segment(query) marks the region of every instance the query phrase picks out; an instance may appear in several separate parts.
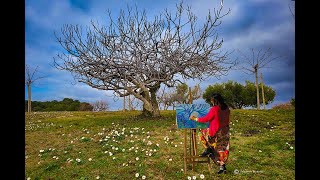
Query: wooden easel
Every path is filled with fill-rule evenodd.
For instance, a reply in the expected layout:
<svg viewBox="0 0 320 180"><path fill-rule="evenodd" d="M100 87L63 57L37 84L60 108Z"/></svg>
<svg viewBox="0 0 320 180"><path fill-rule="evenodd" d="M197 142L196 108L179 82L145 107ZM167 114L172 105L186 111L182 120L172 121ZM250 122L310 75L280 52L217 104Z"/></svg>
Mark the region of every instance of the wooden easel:
<svg viewBox="0 0 320 180"><path fill-rule="evenodd" d="M187 154L187 129L184 129L184 174L186 174L187 168L187 164L191 163L192 165L192 169L194 172L195 164L198 163L207 163L208 165L208 170L211 171L210 162L210 158L206 156L207 157L201 157L197 155L197 138L196 129L190 129L190 152L188 157ZM189 86L189 104L192 104L193 99L192 98L191 88Z"/></svg>

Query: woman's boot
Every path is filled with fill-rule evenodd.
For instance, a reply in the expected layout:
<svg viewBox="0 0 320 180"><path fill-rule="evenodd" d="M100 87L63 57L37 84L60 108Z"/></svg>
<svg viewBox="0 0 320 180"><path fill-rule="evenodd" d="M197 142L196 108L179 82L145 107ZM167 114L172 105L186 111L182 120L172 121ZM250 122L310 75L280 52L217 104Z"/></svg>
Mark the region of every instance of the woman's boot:
<svg viewBox="0 0 320 180"><path fill-rule="evenodd" d="M226 173L226 169L227 171L225 164L224 164L219 167L219 171L217 172L218 174L225 173Z"/></svg>

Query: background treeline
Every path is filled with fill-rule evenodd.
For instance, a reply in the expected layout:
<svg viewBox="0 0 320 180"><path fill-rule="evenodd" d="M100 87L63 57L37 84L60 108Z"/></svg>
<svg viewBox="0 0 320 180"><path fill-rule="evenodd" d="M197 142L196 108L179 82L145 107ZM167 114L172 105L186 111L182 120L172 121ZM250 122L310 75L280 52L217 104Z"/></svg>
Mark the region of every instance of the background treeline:
<svg viewBox="0 0 320 180"><path fill-rule="evenodd" d="M31 104L32 111L93 111L94 107L94 106L89 103L85 102L81 102L78 100L74 100L70 98L65 98L61 101L57 101L57 100L41 102L42 101L32 101ZM27 112L28 101L26 99L25 102L25 112Z"/></svg>
<svg viewBox="0 0 320 180"><path fill-rule="evenodd" d="M211 103L210 101L210 97L212 93L219 93L223 96L226 103L233 109L239 109L251 107L257 108L257 93L255 83L246 80L244 85L234 81L230 81L223 83L217 83L213 85L209 85L205 90L203 94L203 98L207 103ZM265 102L265 106L273 102L276 94L275 90L270 86L267 86L263 84L259 83L259 91L260 105L263 105L262 89L262 85L263 87L264 93L263 94Z"/></svg>

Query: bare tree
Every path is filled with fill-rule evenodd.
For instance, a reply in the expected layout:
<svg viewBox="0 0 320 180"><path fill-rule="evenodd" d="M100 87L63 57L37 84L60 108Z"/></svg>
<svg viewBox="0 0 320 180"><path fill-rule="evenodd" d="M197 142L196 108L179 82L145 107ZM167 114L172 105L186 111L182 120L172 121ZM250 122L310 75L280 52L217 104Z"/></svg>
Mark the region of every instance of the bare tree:
<svg viewBox="0 0 320 180"><path fill-rule="evenodd" d="M288 5L290 12L293 18L295 18L295 0L291 0L292 4L291 6L290 3Z"/></svg>
<svg viewBox="0 0 320 180"><path fill-rule="evenodd" d="M167 111L169 106L173 106L174 104L175 99L174 97L176 93L173 88L168 88L167 90L165 85L161 90L160 88L157 94L157 99L159 103L159 104L163 104L163 109Z"/></svg>
<svg viewBox="0 0 320 180"><path fill-rule="evenodd" d="M210 76L214 76L218 78L226 74L234 64L228 57L230 53L220 50L224 40L219 40L216 28L221 24L221 18L229 14L230 10L226 13L222 13L223 2L219 9L214 9L214 16L209 12L204 23L200 25L197 21L197 17L193 14L190 7L184 8L181 1L176 7L176 12L172 13L166 9L159 15L157 15L152 19L146 15L146 10L139 12L137 7L133 8L128 7L126 12L122 8L116 20L108 10L109 23L106 27L92 21L88 28L84 37L81 26L68 24L62 27L60 37L55 33L57 40L67 53L58 54L54 61L55 67L61 70L69 71L78 81L86 84L94 88L105 90L111 90L121 97L126 96L130 94L143 102L143 108L142 115L149 116L160 116L156 94L162 84L172 87L182 79L177 76L178 75L184 79L198 79L202 80Z"/></svg>
<svg viewBox="0 0 320 180"><path fill-rule="evenodd" d="M188 84L183 83L176 86L176 91L173 98L174 98L174 101L179 104L186 104L188 103L190 98L190 94L189 90L191 90L191 96L193 100L195 100L201 97L201 91L199 83L192 88L187 85Z"/></svg>
<svg viewBox="0 0 320 180"><path fill-rule="evenodd" d="M189 89L191 89L191 91L192 99L195 100L200 98L202 94L202 92L199 84L195 85L193 88L188 88L188 85L184 83L182 83L175 87L177 89L171 89L165 90L165 87L164 87L158 91L157 98L158 98L158 102L164 106L164 110L167 110L169 106L173 106L173 111L176 104L179 104L188 103L189 99L190 98Z"/></svg>
<svg viewBox="0 0 320 180"><path fill-rule="evenodd" d="M261 49L259 50L257 54L256 54L254 49L252 48L251 47L252 56L250 57L244 54L244 53L239 50L240 54L243 58L245 66L240 66L241 70L249 74L254 74L255 76L255 83L257 95L257 109L260 110L259 88L258 75L258 70L262 68L268 68L268 66L267 65L276 59L280 57L281 56L276 57L272 57L272 55L271 48L268 48L268 49L264 51Z"/></svg>
<svg viewBox="0 0 320 180"><path fill-rule="evenodd" d="M30 69L30 66L26 64L25 67L25 85L27 85L28 91L28 113L30 113L32 111L31 106L31 87L34 82L41 79L45 77L46 76L36 76L37 71L38 73L38 67L40 66L37 66L33 71L31 67Z"/></svg>
<svg viewBox="0 0 320 180"><path fill-rule="evenodd" d="M107 101L99 100L97 101L92 104L93 108L93 111L105 111L109 109L109 103L108 105Z"/></svg>
<svg viewBox="0 0 320 180"><path fill-rule="evenodd" d="M130 102L129 106L130 104L129 109L130 110L132 110L141 109L142 105L141 106L141 101L135 97L134 96L132 97L129 96L130 98L129 104Z"/></svg>

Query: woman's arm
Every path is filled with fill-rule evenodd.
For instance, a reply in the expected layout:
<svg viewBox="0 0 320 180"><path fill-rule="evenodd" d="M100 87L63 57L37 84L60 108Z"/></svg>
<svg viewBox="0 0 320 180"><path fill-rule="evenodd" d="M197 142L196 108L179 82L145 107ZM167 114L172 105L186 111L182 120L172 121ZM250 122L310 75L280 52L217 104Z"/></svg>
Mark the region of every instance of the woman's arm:
<svg viewBox="0 0 320 180"><path fill-rule="evenodd" d="M197 121L203 123L213 120L215 116L216 112L216 108L214 107L212 107L207 114L207 115L200 117L198 117Z"/></svg>

